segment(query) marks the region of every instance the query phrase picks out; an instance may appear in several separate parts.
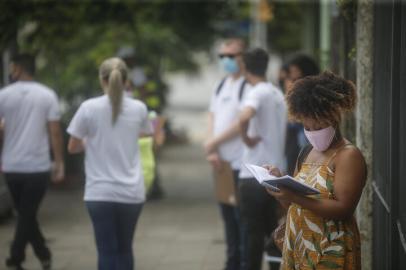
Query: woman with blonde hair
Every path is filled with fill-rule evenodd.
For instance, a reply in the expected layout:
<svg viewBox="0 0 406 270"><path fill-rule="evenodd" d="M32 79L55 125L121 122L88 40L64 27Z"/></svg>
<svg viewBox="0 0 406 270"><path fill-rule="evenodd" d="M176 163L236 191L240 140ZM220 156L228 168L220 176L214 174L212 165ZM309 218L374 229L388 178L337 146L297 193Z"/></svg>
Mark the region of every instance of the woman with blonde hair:
<svg viewBox="0 0 406 270"><path fill-rule="evenodd" d="M282 186L279 192L267 191L289 209L287 214L285 239L283 251L283 261L281 269L285 270L330 269L361 269L360 246L360 236L354 216L354 212L361 196L366 179L366 164L363 156L359 149L342 136L339 128L343 114L354 109L356 101L356 92L354 84L330 72L325 72L317 76L309 76L295 82L292 89L287 96L288 109L291 117L303 124L305 134L311 145L307 151L303 151L299 158L295 172L295 178L299 181L307 184L319 190L320 194L313 196L305 196ZM278 168L269 167L270 174L280 175Z"/></svg>
<svg viewBox="0 0 406 270"><path fill-rule="evenodd" d="M145 191L139 155L138 138L143 135L152 133L152 128L148 120L148 114L146 106L141 102L124 96L123 92L127 76L127 68L124 62L118 58L109 58L102 63L99 70L99 80L105 94L99 97L92 98L82 103L72 120L67 131L71 135L68 146L68 152L73 153L85 152L85 163L86 181L84 198L93 225L98 253L98 270L129 270L134 268L132 245L135 229L145 198Z"/></svg>

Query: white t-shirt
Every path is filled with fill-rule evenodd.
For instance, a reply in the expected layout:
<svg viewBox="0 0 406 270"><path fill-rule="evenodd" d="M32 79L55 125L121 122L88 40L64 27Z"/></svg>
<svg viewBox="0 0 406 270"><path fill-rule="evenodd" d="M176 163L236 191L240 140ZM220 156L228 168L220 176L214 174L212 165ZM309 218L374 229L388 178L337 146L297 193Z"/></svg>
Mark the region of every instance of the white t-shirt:
<svg viewBox="0 0 406 270"><path fill-rule="evenodd" d="M238 120L239 114L240 103L243 99L239 97L241 86L245 79L241 77L235 81L232 77L227 77L225 80L219 93L217 94L217 89L212 95L209 110L213 115L213 135L216 136L222 133L229 128L231 124ZM243 143L240 136L237 136L232 139L222 144L217 148L221 159L231 163L231 167L235 170L239 170L241 166L242 149ZM246 83L243 90L243 94L249 91L250 86Z"/></svg>
<svg viewBox="0 0 406 270"><path fill-rule="evenodd" d="M72 120L67 130L71 136L84 140L85 146L85 164L86 182L84 199L87 201L102 201L126 203L140 203L145 201L145 190L140 157L139 158L138 138L141 133L148 134L152 134L152 127L148 118L148 112L146 106L142 102L130 98L124 97L122 103L122 109L115 124L112 123L112 110L108 95L90 99L82 103Z"/></svg>
<svg viewBox="0 0 406 270"><path fill-rule="evenodd" d="M2 154L2 171L9 173L33 173L49 171L51 167L49 137L48 132L48 121L60 121L60 114L58 100L57 96L54 91L43 85L37 82L31 81L19 81L6 87L0 91L0 118L4 119L5 125L4 143Z"/></svg>
<svg viewBox="0 0 406 270"><path fill-rule="evenodd" d="M281 91L268 82L260 82L251 88L251 90L245 96L242 107L250 107L255 109L256 113L249 123L248 136L255 137L259 136L261 140L255 147L250 148L244 144L243 163L248 163L260 166L266 164L274 165L283 170L285 169L285 158L284 154L285 140L287 121L287 111L284 97ZM243 165L240 174L240 178L251 178L253 177Z"/></svg>

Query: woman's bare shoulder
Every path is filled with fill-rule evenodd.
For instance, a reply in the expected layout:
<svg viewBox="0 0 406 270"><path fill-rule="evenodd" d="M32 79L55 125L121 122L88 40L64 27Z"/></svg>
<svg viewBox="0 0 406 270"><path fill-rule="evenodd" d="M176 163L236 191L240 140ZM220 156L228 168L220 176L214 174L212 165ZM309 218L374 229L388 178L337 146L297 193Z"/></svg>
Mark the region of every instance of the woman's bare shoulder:
<svg viewBox="0 0 406 270"><path fill-rule="evenodd" d="M342 149L337 153L335 158L334 161L334 166L336 170L340 168L342 168L346 170L351 168L354 169L358 169L363 171L361 172L366 172L366 162L364 157L360 149L356 146L351 144L352 145L348 145Z"/></svg>

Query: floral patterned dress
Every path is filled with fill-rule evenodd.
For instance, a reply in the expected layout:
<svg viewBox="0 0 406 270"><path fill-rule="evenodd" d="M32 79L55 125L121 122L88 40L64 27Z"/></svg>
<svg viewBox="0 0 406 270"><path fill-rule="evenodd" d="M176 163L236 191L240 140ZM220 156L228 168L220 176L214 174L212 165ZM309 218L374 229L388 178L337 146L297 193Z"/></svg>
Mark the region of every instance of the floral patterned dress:
<svg viewBox="0 0 406 270"><path fill-rule="evenodd" d="M298 205L292 204L288 211L286 223L285 238L283 254L282 270L335 269L361 269L360 250L360 237L356 221L354 217L348 220L331 220L320 217L309 210L305 209ZM319 190L320 194L312 196L313 198L334 199L334 173L328 166L335 154L324 164L303 163L301 170L296 176L297 180L305 183Z"/></svg>

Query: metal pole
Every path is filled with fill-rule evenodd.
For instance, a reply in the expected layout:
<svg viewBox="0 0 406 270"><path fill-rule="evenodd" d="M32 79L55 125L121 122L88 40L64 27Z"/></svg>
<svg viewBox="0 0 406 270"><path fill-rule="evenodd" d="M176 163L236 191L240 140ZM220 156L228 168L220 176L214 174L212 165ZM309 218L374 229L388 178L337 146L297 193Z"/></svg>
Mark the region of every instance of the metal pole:
<svg viewBox="0 0 406 270"><path fill-rule="evenodd" d="M330 0L321 0L320 5L320 61L321 69L323 70L329 67L330 40L331 17L331 11L330 13L331 4Z"/></svg>
<svg viewBox="0 0 406 270"><path fill-rule="evenodd" d="M256 47L260 47L264 49L267 49L267 27L266 22L262 22L259 15L260 11L260 0L251 0L251 19L250 40L250 46L251 48Z"/></svg>

